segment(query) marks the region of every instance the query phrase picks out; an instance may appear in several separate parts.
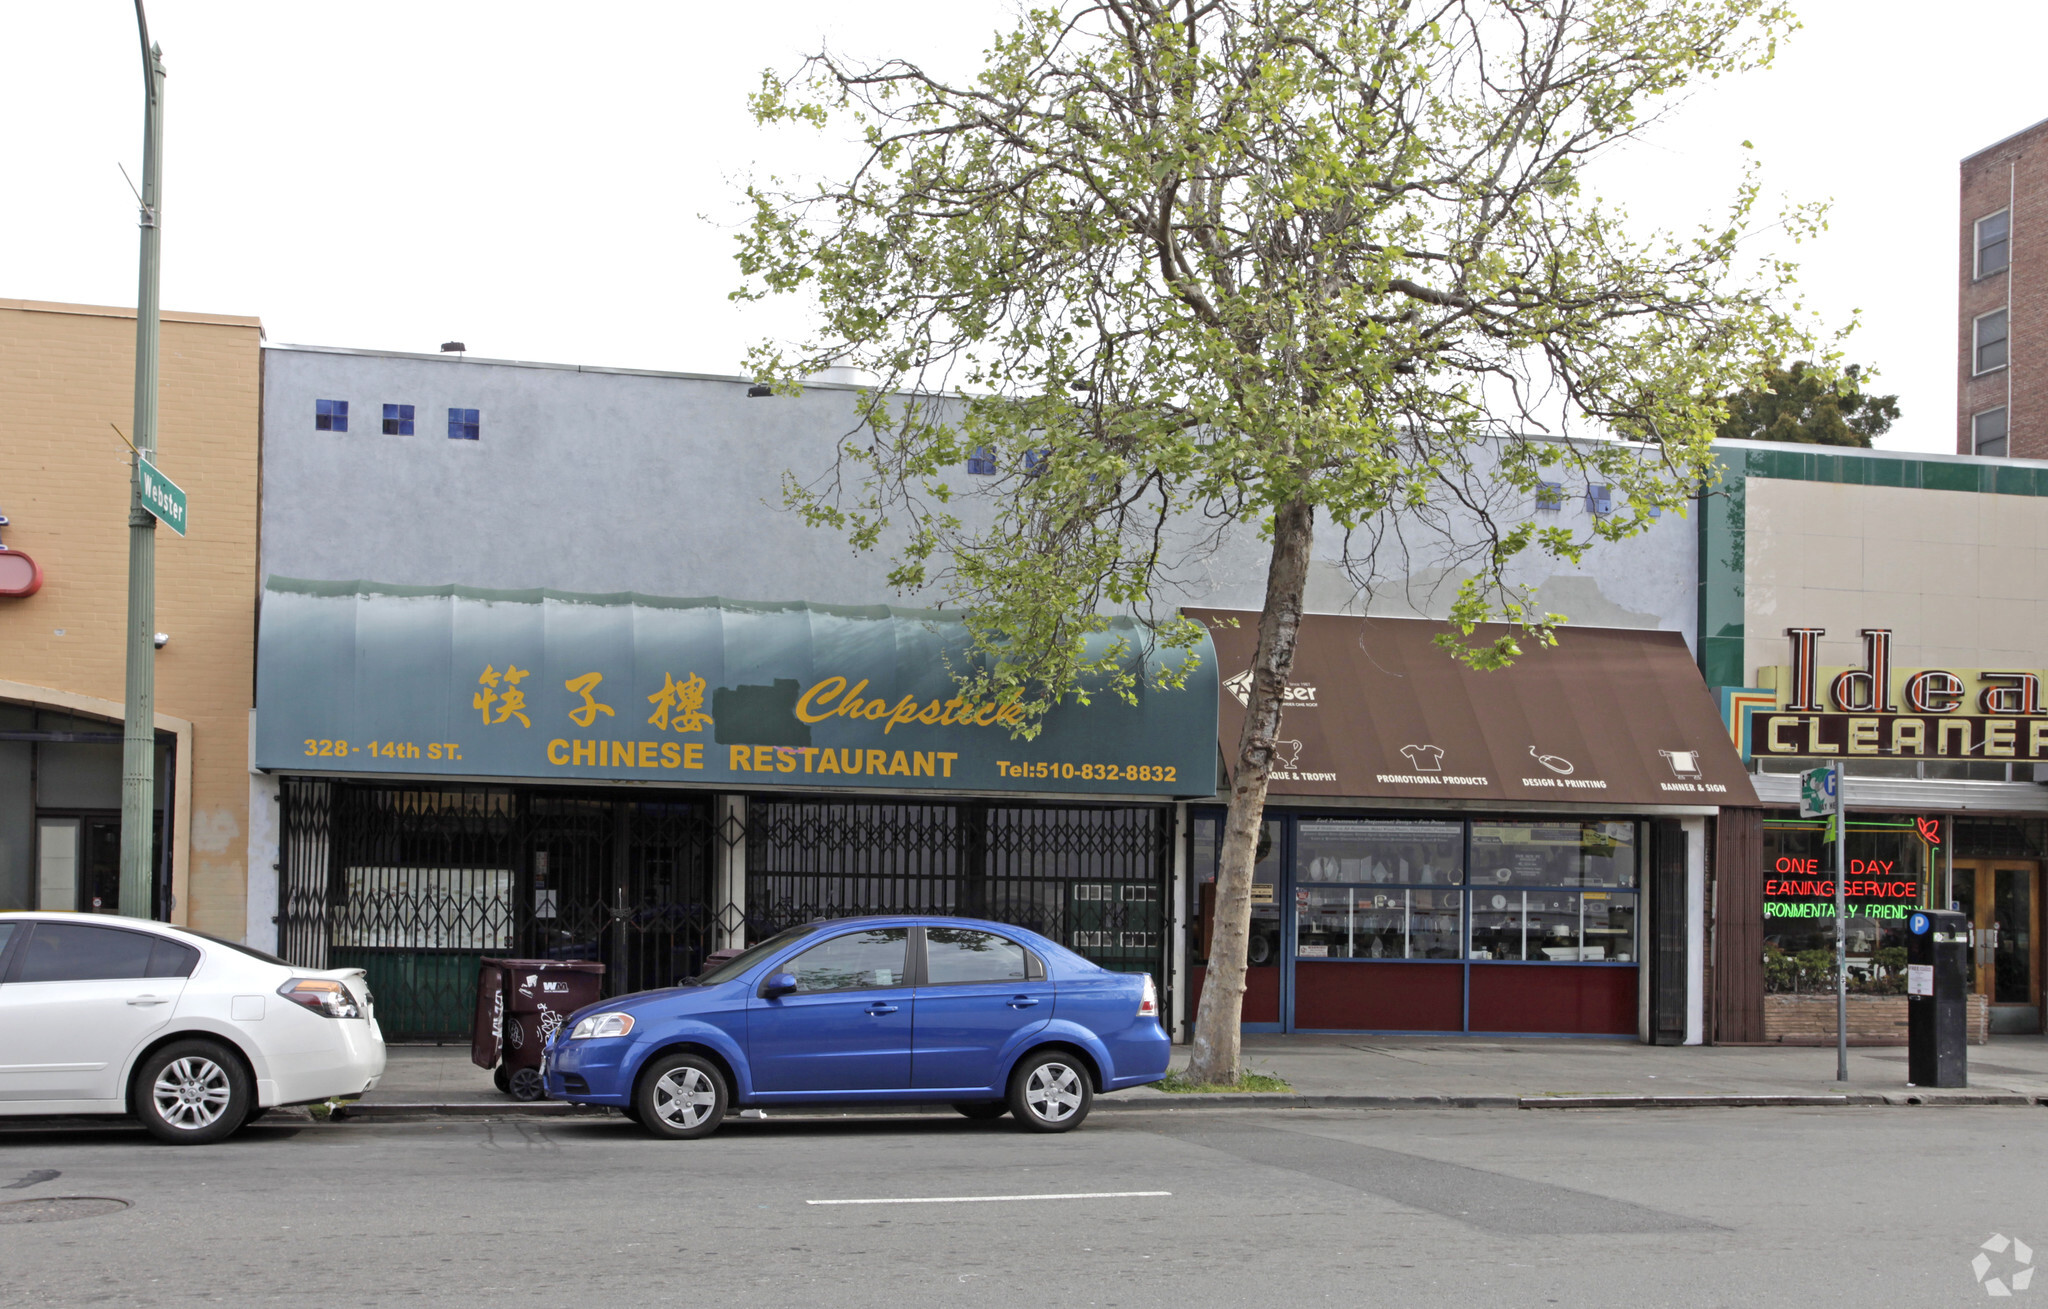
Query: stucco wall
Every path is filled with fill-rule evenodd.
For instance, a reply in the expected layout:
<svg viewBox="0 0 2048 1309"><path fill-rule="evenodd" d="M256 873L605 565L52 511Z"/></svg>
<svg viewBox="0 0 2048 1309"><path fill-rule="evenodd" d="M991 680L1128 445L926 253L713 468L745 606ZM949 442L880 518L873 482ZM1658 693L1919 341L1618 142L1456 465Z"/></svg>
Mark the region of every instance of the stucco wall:
<svg viewBox="0 0 2048 1309"><path fill-rule="evenodd" d="M807 528L781 504L783 473L823 474L839 436L854 424L851 390L820 384L799 397L747 398L744 380L283 347L266 350L264 570L285 577L495 587L866 603L906 603L886 582L887 559L854 554L833 532ZM1593 549L1579 568L1531 559L1514 579L1540 588L1539 602L1583 625L1652 627L1694 634L1697 536L1689 520L1671 514L1640 539ZM1179 562L1169 603L1256 609L1262 597L1268 554L1253 532L1245 532ZM1385 546L1369 611L1392 616L1442 616L1462 575L1417 538ZM1354 613L1364 607L1340 566L1345 543L1324 525L1307 601L1313 611ZM384 403L415 405L415 436L386 436L380 428ZM348 433L315 431L317 399L349 401ZM447 438L447 409L478 408L482 436L475 442ZM1588 513L1580 486L1545 520L1584 528Z"/></svg>
<svg viewBox="0 0 2048 1309"><path fill-rule="evenodd" d="M252 694L256 587L260 328L256 319L166 312L162 317L159 466L189 494L190 537L157 530L157 628L172 638L156 662L157 710L192 723L191 819L173 840L180 876L178 920L238 938L246 924L247 718ZM126 448L109 424L128 432L132 422L135 323L132 310L0 300L0 506L12 521L3 539L41 564L46 582L33 597L0 600L0 679L22 686L23 699L44 691L120 704L124 700L129 484Z"/></svg>
<svg viewBox="0 0 2048 1309"><path fill-rule="evenodd" d="M1862 628L1892 629L1894 667L2040 667L2048 647L2048 498L1751 477L1747 484L1745 623L1746 672L1790 662L1787 627L1825 627L1818 658L1821 666L1856 666L1863 660Z"/></svg>

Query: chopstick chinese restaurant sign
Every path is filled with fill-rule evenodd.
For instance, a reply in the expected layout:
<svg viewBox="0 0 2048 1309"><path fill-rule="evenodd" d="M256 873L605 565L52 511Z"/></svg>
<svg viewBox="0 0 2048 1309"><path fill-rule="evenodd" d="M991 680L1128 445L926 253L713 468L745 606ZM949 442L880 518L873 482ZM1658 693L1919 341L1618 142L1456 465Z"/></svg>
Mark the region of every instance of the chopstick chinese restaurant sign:
<svg viewBox="0 0 2048 1309"><path fill-rule="evenodd" d="M309 773L631 781L757 787L1207 796L1215 790L1216 688L1214 652L1205 644L1185 689L1143 692L1134 707L1107 693L1054 709L1031 741L1013 736L1019 705L966 700L952 676L972 657L958 613L807 604L401 587L272 579L266 586L259 637L257 767ZM1126 622L1099 640L1123 639L1138 659L1148 633Z"/></svg>

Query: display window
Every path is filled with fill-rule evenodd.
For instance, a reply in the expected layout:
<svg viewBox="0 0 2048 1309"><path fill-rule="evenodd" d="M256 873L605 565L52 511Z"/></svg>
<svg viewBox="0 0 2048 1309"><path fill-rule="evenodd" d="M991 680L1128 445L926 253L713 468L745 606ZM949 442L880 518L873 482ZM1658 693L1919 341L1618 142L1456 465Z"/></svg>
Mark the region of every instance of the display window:
<svg viewBox="0 0 2048 1309"><path fill-rule="evenodd" d="M1852 812L1849 822L1844 927L1847 988L1852 994L1904 994L1907 922L1913 909L1930 904L1929 879L1940 837L1940 824L1911 815L1873 813L1863 818ZM1836 854L1822 819L1779 818L1763 822L1765 987L1771 994L1834 990Z"/></svg>
<svg viewBox="0 0 2048 1309"><path fill-rule="evenodd" d="M1244 1014L1246 1029L1450 1032L1530 1032L1632 1035L1636 1028L1641 829L1634 820L1459 820L1270 815L1256 868ZM1211 940L1222 815L1197 812L1192 820L1189 950L1197 995Z"/></svg>

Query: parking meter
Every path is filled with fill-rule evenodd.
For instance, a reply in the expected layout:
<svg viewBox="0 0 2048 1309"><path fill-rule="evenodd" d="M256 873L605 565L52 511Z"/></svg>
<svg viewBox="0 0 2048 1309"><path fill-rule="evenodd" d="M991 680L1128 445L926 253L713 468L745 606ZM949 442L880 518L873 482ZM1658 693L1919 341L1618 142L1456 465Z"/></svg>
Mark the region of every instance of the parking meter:
<svg viewBox="0 0 2048 1309"><path fill-rule="evenodd" d="M1921 1087L1958 1088L1966 1086L1967 1011L1970 971L1970 921L1963 913L1938 910L1917 910L1908 919L1907 954L1907 1000L1909 1024L1909 1083Z"/></svg>

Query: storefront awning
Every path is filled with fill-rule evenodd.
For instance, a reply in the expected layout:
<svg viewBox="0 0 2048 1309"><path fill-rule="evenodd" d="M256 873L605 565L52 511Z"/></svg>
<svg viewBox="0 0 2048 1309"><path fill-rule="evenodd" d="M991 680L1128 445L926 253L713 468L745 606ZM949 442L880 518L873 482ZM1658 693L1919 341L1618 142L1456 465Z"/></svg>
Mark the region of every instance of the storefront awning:
<svg viewBox="0 0 2048 1309"><path fill-rule="evenodd" d="M1756 798L1743 764L1679 634L1674 632L1564 627L1555 647L1527 652L1504 670L1474 673L1432 643L1445 625L1425 620L1305 616L1280 731L1281 740L1270 789L1274 795L1413 800L1418 804L1462 800L1620 805L1755 805ZM1226 759L1234 757L1257 637L1257 613L1188 610L1211 629L1221 666L1219 729Z"/></svg>
<svg viewBox="0 0 2048 1309"><path fill-rule="evenodd" d="M739 788L786 786L864 791L1208 796L1215 785L1216 664L1209 647L1182 691L1144 691L1135 707L1105 693L1052 711L1035 740L1012 736L1013 707L964 702L952 677L968 661L969 639L958 613L813 604L396 586L273 578L266 584L259 632L257 766L267 771L677 783ZM1145 630L1125 621L1104 637L1143 646Z"/></svg>

